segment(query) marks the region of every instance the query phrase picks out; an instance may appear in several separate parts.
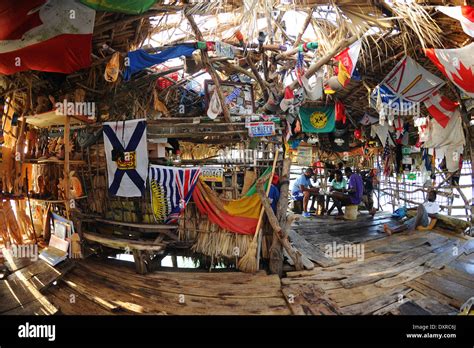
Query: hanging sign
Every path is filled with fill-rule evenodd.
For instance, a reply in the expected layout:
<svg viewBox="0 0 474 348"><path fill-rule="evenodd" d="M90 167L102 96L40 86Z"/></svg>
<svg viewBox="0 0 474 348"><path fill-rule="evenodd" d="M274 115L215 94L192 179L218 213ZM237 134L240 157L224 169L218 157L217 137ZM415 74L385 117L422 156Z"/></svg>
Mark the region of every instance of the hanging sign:
<svg viewBox="0 0 474 348"><path fill-rule="evenodd" d="M402 147L402 154L405 155L410 155L411 153L411 148L407 146L403 146L405 147Z"/></svg>
<svg viewBox="0 0 474 348"><path fill-rule="evenodd" d="M201 175L201 179L205 181L212 182L223 182L224 176L224 172L223 168L222 168L203 167L202 170Z"/></svg>
<svg viewBox="0 0 474 348"><path fill-rule="evenodd" d="M215 52L217 56L224 57L231 59L234 59L235 56L234 51L232 46L228 44L222 42L216 41L214 46L215 48Z"/></svg>
<svg viewBox="0 0 474 348"><path fill-rule="evenodd" d="M410 157L403 157L402 162L402 164L410 164L411 166L412 162L412 158Z"/></svg>
<svg viewBox="0 0 474 348"><path fill-rule="evenodd" d="M410 173L408 174L407 175L407 180L412 180L412 181L416 180L416 173Z"/></svg>
<svg viewBox="0 0 474 348"><path fill-rule="evenodd" d="M250 137L260 137L271 136L275 134L275 123L270 121L266 122L250 122L248 128Z"/></svg>
<svg viewBox="0 0 474 348"><path fill-rule="evenodd" d="M301 146L298 148L297 157L297 164L301 166L311 166L312 164L312 147L305 147Z"/></svg>

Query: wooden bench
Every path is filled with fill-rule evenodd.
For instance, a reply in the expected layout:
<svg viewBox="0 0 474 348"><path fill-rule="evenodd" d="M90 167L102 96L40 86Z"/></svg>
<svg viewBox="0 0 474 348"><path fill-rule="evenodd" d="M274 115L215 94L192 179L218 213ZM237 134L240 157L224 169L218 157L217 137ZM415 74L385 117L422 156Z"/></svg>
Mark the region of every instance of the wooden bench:
<svg viewBox="0 0 474 348"><path fill-rule="evenodd" d="M167 245L168 244L161 239L156 239L155 241L133 240L121 238L111 235L104 235L88 232L83 232L83 238L88 241L100 244L113 249L123 250L128 253L132 253L134 258L137 273L144 274L151 270L151 261L150 257L153 255L159 255L164 254Z"/></svg>

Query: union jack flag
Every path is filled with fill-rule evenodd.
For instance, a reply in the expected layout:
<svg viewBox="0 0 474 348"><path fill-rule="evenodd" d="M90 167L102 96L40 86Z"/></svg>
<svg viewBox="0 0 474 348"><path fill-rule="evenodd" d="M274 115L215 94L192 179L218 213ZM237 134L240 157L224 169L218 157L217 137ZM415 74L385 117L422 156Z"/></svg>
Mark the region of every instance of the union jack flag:
<svg viewBox="0 0 474 348"><path fill-rule="evenodd" d="M175 223L185 208L191 197L199 176L201 173L201 168L197 167L187 168L180 168L155 165L151 165L149 169L149 177L151 196L151 201L155 220L160 223Z"/></svg>

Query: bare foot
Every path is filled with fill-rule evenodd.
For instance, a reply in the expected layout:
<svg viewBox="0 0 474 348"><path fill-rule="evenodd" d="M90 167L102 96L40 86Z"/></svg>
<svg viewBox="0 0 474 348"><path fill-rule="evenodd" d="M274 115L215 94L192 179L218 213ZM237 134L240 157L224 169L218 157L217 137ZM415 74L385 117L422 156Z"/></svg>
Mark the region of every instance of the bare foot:
<svg viewBox="0 0 474 348"><path fill-rule="evenodd" d="M384 227L384 231L387 235L391 236L389 235L392 235L392 231L391 230L386 223L385 225L384 223L383 229Z"/></svg>

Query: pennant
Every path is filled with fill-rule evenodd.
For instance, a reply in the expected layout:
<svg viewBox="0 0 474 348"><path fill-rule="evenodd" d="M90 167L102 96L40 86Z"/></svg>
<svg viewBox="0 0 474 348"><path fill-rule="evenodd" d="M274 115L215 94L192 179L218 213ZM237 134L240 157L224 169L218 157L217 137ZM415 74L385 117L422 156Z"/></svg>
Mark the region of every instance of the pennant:
<svg viewBox="0 0 474 348"><path fill-rule="evenodd" d="M201 168L197 167L187 168L180 168L155 165L151 165L149 169L149 177L151 196L151 203L155 220L159 223L175 223L184 210L192 195L201 173Z"/></svg>
<svg viewBox="0 0 474 348"><path fill-rule="evenodd" d="M142 119L134 120L110 122L103 123L104 145L106 155L109 187L109 193L114 196L127 197L141 197L145 189L148 170L148 155L146 133L146 121Z"/></svg>
<svg viewBox="0 0 474 348"><path fill-rule="evenodd" d="M436 92L424 101L425 106L433 118L444 128L445 128L455 111L458 106L458 103L453 101L437 92Z"/></svg>
<svg viewBox="0 0 474 348"><path fill-rule="evenodd" d="M441 12L448 16L460 21L463 30L468 36L474 37L474 7L470 6L437 6L436 9Z"/></svg>
<svg viewBox="0 0 474 348"><path fill-rule="evenodd" d="M355 69L357 63L361 48L361 40L358 40L334 57L335 60L339 62L337 74L338 80L343 87L346 87L349 83Z"/></svg>
<svg viewBox="0 0 474 348"><path fill-rule="evenodd" d="M374 124L378 122L378 119L375 117L371 116L367 113L365 113L359 122L359 123L365 126L370 126L368 125Z"/></svg>
<svg viewBox="0 0 474 348"><path fill-rule="evenodd" d="M126 60L126 68L124 74L124 79L129 81L133 74L142 70L148 67L166 62L168 60L182 56L190 57L196 49L194 44L190 45L182 44L164 50L157 54L148 54L145 50L141 49L134 51L128 53Z"/></svg>
<svg viewBox="0 0 474 348"><path fill-rule="evenodd" d="M336 101L335 106L335 121L338 122L338 121L343 123L344 125L346 122L346 113L345 108L342 102L338 101Z"/></svg>
<svg viewBox="0 0 474 348"><path fill-rule="evenodd" d="M280 103L280 107L282 110L282 111L286 112L291 104L293 103L294 99L294 95L293 90L288 87L286 87L284 92L284 96Z"/></svg>
<svg viewBox="0 0 474 348"><path fill-rule="evenodd" d="M304 107L300 107L299 114L302 126L303 132L316 133L328 133L333 131L335 127L335 109L334 105L330 105L330 106L310 108Z"/></svg>
<svg viewBox="0 0 474 348"><path fill-rule="evenodd" d="M101 11L116 12L130 14L140 14L148 10L152 6L156 3L156 0L81 0L82 3L96 10Z"/></svg>
<svg viewBox="0 0 474 348"><path fill-rule="evenodd" d="M430 60L440 69L443 74L468 95L472 98L474 98L474 42L464 47L457 49L426 49L425 53Z"/></svg>
<svg viewBox="0 0 474 348"><path fill-rule="evenodd" d="M31 70L65 73L71 73L91 65L91 46L95 17L95 11L73 0L2 0L0 4L0 74L11 74L22 71Z"/></svg>

